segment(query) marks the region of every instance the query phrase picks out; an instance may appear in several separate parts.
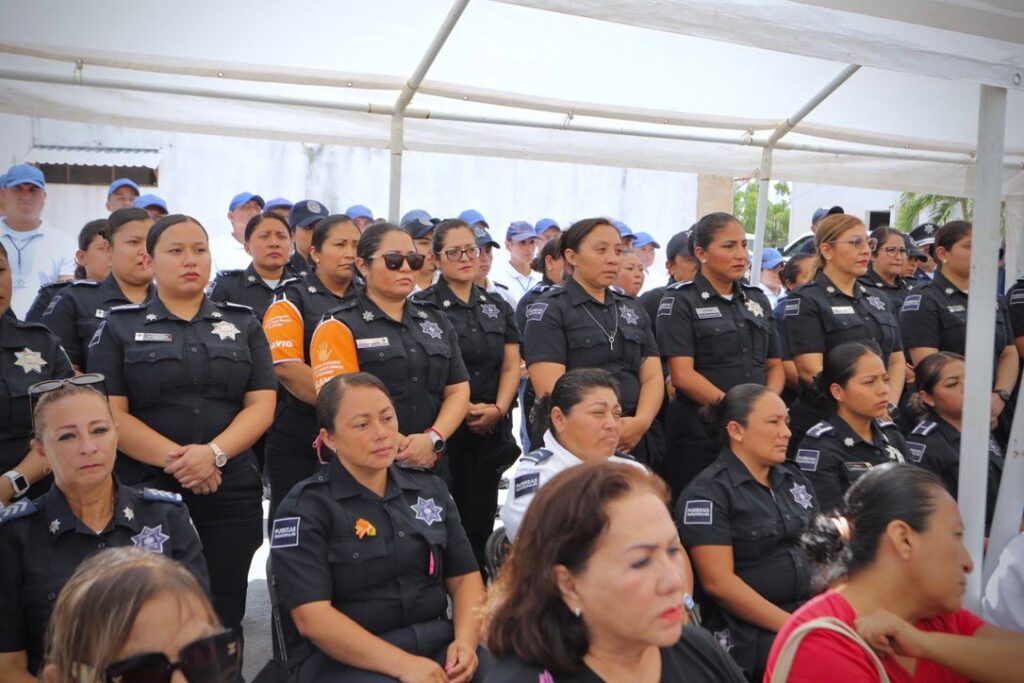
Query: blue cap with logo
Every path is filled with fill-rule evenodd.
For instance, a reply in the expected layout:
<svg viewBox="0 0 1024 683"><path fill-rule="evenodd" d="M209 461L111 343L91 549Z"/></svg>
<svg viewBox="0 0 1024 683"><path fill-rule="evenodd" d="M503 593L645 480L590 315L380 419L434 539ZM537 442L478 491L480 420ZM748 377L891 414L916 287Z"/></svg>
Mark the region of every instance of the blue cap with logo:
<svg viewBox="0 0 1024 683"><path fill-rule="evenodd" d="M351 206L343 213L353 219L360 218L365 218L370 220L374 220L374 216L371 210L365 206L359 204Z"/></svg>
<svg viewBox="0 0 1024 683"><path fill-rule="evenodd" d="M640 248L648 245L652 245L660 250L661 246L648 232L637 232L635 235L635 239L632 246L635 248Z"/></svg>
<svg viewBox="0 0 1024 683"><path fill-rule="evenodd" d="M132 203L133 208L137 208L146 209L152 207L158 207L165 213L169 212L167 205L164 199L154 194L143 194L136 198Z"/></svg>
<svg viewBox="0 0 1024 683"><path fill-rule="evenodd" d="M815 225L826 216L836 214L843 214L845 210L840 206L833 206L831 207L821 207L815 211L812 217L812 224Z"/></svg>
<svg viewBox="0 0 1024 683"><path fill-rule="evenodd" d="M262 210L265 206L265 202L261 196L248 192L241 192L233 197L229 205L229 211L235 211L238 207L243 205L250 201L255 201Z"/></svg>
<svg viewBox="0 0 1024 683"><path fill-rule="evenodd" d="M522 242L528 240L537 238L537 234L534 229L534 226L525 221L515 221L510 224L506 231L506 239L515 242Z"/></svg>
<svg viewBox="0 0 1024 683"><path fill-rule="evenodd" d="M634 237L634 234L630 227L621 220L614 220L610 223L619 231L621 238L625 239Z"/></svg>
<svg viewBox="0 0 1024 683"><path fill-rule="evenodd" d="M138 197L141 193L139 186L135 182L128 178L119 178L112 182L108 189L108 193L107 196L109 197L120 188L125 187L130 187Z"/></svg>
<svg viewBox="0 0 1024 683"><path fill-rule="evenodd" d="M421 209L414 209L402 216L400 225L404 229L415 239L421 239L433 231L438 221L432 217L429 213Z"/></svg>
<svg viewBox="0 0 1024 683"><path fill-rule="evenodd" d="M542 235L547 230L553 228L561 230L559 224L554 219L548 218L542 218L535 224L535 231L538 236Z"/></svg>
<svg viewBox="0 0 1024 683"><path fill-rule="evenodd" d="M459 214L458 218L472 227L482 223L485 227L490 227L482 214L478 211L474 209L468 209L463 211Z"/></svg>
<svg viewBox="0 0 1024 683"><path fill-rule="evenodd" d="M775 248L768 247L763 249L761 268L764 269L771 270L780 266L784 263L784 259L780 251Z"/></svg>
<svg viewBox="0 0 1024 683"><path fill-rule="evenodd" d="M23 184L31 184L42 189L46 187L45 179L41 170L29 164L18 164L9 168L3 179L3 187L8 188Z"/></svg>
<svg viewBox="0 0 1024 683"><path fill-rule="evenodd" d="M500 245L495 241L487 230L478 225L473 228L477 246L481 248L485 246L489 246L500 249Z"/></svg>
<svg viewBox="0 0 1024 683"><path fill-rule="evenodd" d="M294 204L290 210L288 219L289 225L293 230L297 228L311 228L316 223L329 215L328 209L319 202L309 199L305 199Z"/></svg>

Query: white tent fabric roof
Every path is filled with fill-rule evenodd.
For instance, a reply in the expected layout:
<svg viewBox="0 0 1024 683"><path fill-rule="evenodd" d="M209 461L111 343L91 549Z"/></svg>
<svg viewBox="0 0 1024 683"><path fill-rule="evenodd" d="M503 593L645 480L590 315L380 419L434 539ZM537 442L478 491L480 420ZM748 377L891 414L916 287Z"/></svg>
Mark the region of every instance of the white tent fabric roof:
<svg viewBox="0 0 1024 683"><path fill-rule="evenodd" d="M978 83L1009 86L1004 193L1018 194L1024 184L1024 93L1017 82L1024 73L1024 11L1016 0L904 0L900 3L842 0L473 0L456 27L407 113L404 142L407 149L754 176L768 133L848 63L867 64L786 137L774 154L774 177L790 180L964 195L973 189ZM388 112L450 6L447 0L382 0L376 3L307 1L291 4L288 11L238 1L116 4L107 0L47 12L31 0L9 0L0 30L0 111L77 121L386 148L390 138ZM900 154L898 159L864 155ZM76 59L84 68L73 76Z"/></svg>

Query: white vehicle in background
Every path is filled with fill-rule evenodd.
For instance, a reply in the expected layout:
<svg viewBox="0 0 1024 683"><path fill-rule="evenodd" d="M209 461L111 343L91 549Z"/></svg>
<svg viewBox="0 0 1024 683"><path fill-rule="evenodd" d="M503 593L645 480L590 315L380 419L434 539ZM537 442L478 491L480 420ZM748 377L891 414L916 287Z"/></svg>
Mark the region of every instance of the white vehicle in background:
<svg viewBox="0 0 1024 683"><path fill-rule="evenodd" d="M793 255L800 252L806 242L813 242L814 238L814 234L812 232L808 232L793 239L781 250L783 257L787 259Z"/></svg>

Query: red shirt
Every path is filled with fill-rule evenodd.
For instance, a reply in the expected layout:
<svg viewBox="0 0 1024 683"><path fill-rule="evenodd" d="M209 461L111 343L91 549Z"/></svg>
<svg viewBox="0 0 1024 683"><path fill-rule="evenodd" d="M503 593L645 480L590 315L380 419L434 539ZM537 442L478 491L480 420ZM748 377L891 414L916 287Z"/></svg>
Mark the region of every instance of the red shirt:
<svg viewBox="0 0 1024 683"><path fill-rule="evenodd" d="M791 683L816 683L827 680L842 681L846 683L875 682L879 679L869 655L855 642L837 633L818 629L806 635L798 648L788 680ZM811 600L795 612L777 635L769 655L764 681L769 682L783 644L797 626L813 619L826 616L835 617L852 626L857 616L849 603L840 595L832 591L828 591ZM893 683L968 683L969 679L929 660L918 659L914 675L907 671L892 657L882 656L881 660ZM970 636L986 622L967 610L962 609L954 613L944 614L919 621L914 626L923 631Z"/></svg>

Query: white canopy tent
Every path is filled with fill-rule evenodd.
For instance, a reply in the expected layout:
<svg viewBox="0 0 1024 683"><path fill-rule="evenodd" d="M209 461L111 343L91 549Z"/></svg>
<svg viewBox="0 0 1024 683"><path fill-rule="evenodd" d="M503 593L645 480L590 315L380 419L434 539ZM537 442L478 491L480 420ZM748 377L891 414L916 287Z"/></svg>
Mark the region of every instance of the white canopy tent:
<svg viewBox="0 0 1024 683"><path fill-rule="evenodd" d="M93 123L384 148L391 151L391 218L401 213L401 154L407 150L549 160L751 177L789 180L977 197L971 290L979 297L995 290L994 263L1002 198L1013 205L1010 216L1024 216L1024 10L1020 0L565 0L335 2L300 0L287 6L239 1L118 4L107 0L52 8L30 0L8 0L0 30L0 112ZM966 404L961 495L971 553L981 564L987 400ZM968 395L987 396L990 387L992 307L976 306L970 309ZM1008 275L1018 271L1024 225L1010 223ZM981 572L975 572L969 594L978 596ZM760 236L765 211L757 213ZM1024 468L1019 456L1008 466Z"/></svg>

